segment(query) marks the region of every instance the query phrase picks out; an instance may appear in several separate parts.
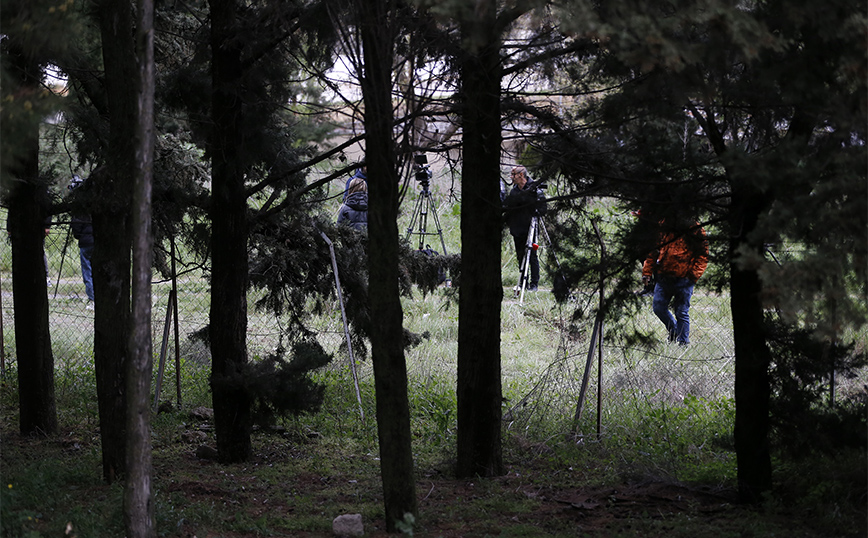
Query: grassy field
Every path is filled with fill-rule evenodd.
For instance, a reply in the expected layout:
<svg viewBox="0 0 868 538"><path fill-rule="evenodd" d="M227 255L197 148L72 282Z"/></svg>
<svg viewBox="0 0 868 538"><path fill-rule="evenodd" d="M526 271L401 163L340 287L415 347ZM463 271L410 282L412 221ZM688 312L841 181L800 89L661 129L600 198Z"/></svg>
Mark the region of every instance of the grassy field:
<svg viewBox="0 0 868 538"><path fill-rule="evenodd" d="M595 353L580 420L574 420L589 350L590 324L571 322L573 304L558 305L545 290L515 300L511 291L518 273L509 237L504 238L502 255L504 296L501 318L501 348L504 396L504 458L508 473L495 479L461 480L452 479L457 426L455 393L458 309L447 288L403 300L406 327L428 337L406 353L420 518L411 528L417 536L865 536L866 460L864 451L776 466L775 489L762 511L737 505L733 446L733 348L727 297L698 290L692 308L692 344L688 349L665 345L640 349L606 336L599 373ZM339 308L313 321L324 348L334 354L334 361L314 375L327 389L321 412L282 420L277 427L254 432L255 456L248 464L223 466L201 456L201 446L215 446L212 424L192 411L210 407L208 349L187 336L206 324L209 301L207 281L188 275L179 281L180 369L176 372L174 341L170 338L160 401L173 401L173 410L153 416L154 482L159 535L180 537L331 536L331 518L344 513L362 513L368 536L384 536L371 361L357 362L364 420L360 413L346 352ZM105 485L100 478L100 448L92 362L92 312L86 309L75 257L66 257L57 288L49 291L61 435L26 439L17 434L17 385L7 244L1 258L5 369L0 389L2 449L1 536L123 536L121 485ZM263 355L278 346L281 321L251 310L248 335L251 355ZM169 285L154 284L154 352L159 354ZM458 251L457 211L451 206L439 208L447 247ZM656 328L649 301L634 319L641 326ZM49 243L49 266L59 272L62 243ZM177 401L176 373L181 381L182 406ZM863 380L856 380L840 391L857 390Z"/></svg>

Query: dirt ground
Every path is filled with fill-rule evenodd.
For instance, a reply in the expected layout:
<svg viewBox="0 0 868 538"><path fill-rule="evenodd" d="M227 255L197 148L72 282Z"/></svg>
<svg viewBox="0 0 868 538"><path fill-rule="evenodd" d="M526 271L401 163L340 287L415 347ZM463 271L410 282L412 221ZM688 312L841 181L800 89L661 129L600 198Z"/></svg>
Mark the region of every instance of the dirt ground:
<svg viewBox="0 0 868 538"><path fill-rule="evenodd" d="M475 495L473 482L444 479L423 481L417 484L417 493L420 497L419 510L425 520L414 535L449 538L509 535L508 529L518 526L536 528L539 536L566 535L564 529L572 527L576 536L599 536L620 535L630 527L629 520L673 519L677 515L702 518L712 525L716 517L726 520L739 517L743 509L735 505L735 499L726 494L708 492L680 485L648 482L608 487L560 489L537 488L526 484L515 487L509 476L496 479L504 495L522 495L537 502L532 512L512 513L505 510L495 517L490 513L481 520L451 517L456 499L473 499ZM211 484L193 481L174 485L169 490L182 493L186 498L204 501L210 497L216 504L225 501L227 492ZM248 507L252 519L263 515L291 517L294 508L285 502L271 501L257 506L256 502L239 503ZM385 531L385 520L364 521L366 537L390 537ZM308 485L296 484L310 493L324 487L322 477L310 475L305 477L295 477ZM252 538L261 534L225 533L206 534L210 538L221 536ZM291 536L315 537L332 535L330 533L307 533L291 532ZM191 526L180 534L186 538L197 536L195 528Z"/></svg>
<svg viewBox="0 0 868 538"><path fill-rule="evenodd" d="M544 460L530 460L525 464L507 463L507 475L491 479L459 480L438 469L419 470L416 489L420 519L414 530L414 536L452 538L539 536L640 537L694 538L699 537L862 537L867 535L863 520L851 531L827 530L812 522L810 514L795 513L779 505L766 512L738 504L734 490L637 478L594 486L570 483L572 475L557 477L564 470ZM374 455L347 452L331 457L330 447L259 438L253 460L245 464L221 465L209 458L196 437L180 437L154 447L154 482L158 491L157 514L161 536L189 538L250 538L266 536L331 537L331 519L343 513L363 512L376 515L363 517L365 537L386 537L378 462ZM23 481L12 466L30 466L35 459L56 468L81 460L94 471L73 484L54 483L58 491L74 490L74 495L60 495L66 505L51 498L54 514L38 524L39 536L62 535L53 531L64 526L72 514L118 518L121 509L119 489L99 481L98 434L80 435L69 433L53 438L25 438L3 427L3 480ZM330 466L329 457L349 460ZM108 505L94 505L94 500L109 498ZM63 536L87 537L74 531Z"/></svg>
<svg viewBox="0 0 868 538"><path fill-rule="evenodd" d="M441 476L437 473L416 482L421 519L414 536L452 538L499 536L588 536L592 537L639 536L737 536L750 537L787 535L794 537L832 536L779 516L759 515L757 511L738 504L733 490L714 491L711 487L649 481L635 481L597 487L568 487L546 484L546 480L530 480L525 474L540 473L546 470L511 468L507 475L480 483ZM294 476L276 492L273 485L263 487L251 479L249 487L227 489L213 481L193 480L175 482L168 489L198 502L225 503L230 498L234 509L245 510L250 520L262 517L291 519L316 510L316 506L354 505L359 497L337 485L347 477L322 476L312 471ZM364 520L365 537L387 537L384 519ZM254 538L263 535L254 531L236 532L209 532L206 537ZM329 532L285 532L272 528L277 536L321 537L334 536ZM206 468L218 465L188 457L185 462L193 473L206 477L215 473L198 474L192 467ZM368 496L380 498L379 482L359 484ZM180 530L179 536L203 538L201 532L191 526ZM291 491L304 492L307 505L293 503ZM476 517L472 509L461 509L461 504L489 507ZM179 474L177 467L170 474Z"/></svg>

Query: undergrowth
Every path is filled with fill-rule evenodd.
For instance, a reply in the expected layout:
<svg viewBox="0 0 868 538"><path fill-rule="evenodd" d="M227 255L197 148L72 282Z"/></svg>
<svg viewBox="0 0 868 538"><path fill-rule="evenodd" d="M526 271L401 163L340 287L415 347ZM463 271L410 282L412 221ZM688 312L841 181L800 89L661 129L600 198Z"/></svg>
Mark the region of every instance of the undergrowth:
<svg viewBox="0 0 868 538"><path fill-rule="evenodd" d="M522 522L543 507L542 499L581 487L589 488L649 482L688 483L733 498L735 463L731 442L732 401L687 397L679 406L639 405L622 426L579 437L569 433L569 424L553 425L550 437L533 437L504 430L505 480L454 481L455 410L454 389L446 379L427 378L410 383L417 492L423 503L415 534L437 536L433 528L458 521L487 528L489 535L534 536L533 526ZM194 458L197 445L214 443L210 427L191 418L186 408L154 416L155 496L158 529L161 536L222 535L255 536L305 534L328 536L333 515L358 511L368 523L383 518L371 379L364 379L361 386L367 418L361 420L354 391L338 368L324 370L318 380L326 384L326 400L319 413L284 419L277 428L254 432L255 458L248 464L222 466ZM2 457L3 486L0 501L4 537L62 536L69 523L78 537L122 535L121 484L105 485L100 479L99 440L95 425L82 414L65 414L62 434L52 438L16 438L15 382L7 382L2 391L4 447ZM851 536L860 527L858 506L865 506L865 453L857 451L796 463L776 462L776 487L765 506L765 515L752 523L756 536L769 536L782 530L780 519L799 514L809 515L818 526L816 536ZM727 524L684 520L679 523L701 532L724 536ZM661 529L659 520L638 518L631 524L652 536ZM552 520L550 536L572 536L568 522ZM454 492L435 505L434 500L448 482ZM631 536L623 527L615 526L609 536ZM517 522L506 530L501 514L508 514ZM186 438L192 431L205 433L201 441Z"/></svg>

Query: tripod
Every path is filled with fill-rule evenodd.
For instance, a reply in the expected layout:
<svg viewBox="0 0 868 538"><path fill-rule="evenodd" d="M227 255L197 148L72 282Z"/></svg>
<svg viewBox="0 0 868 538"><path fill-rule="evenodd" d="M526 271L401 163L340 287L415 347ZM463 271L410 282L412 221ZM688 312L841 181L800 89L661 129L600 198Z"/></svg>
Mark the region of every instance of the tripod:
<svg viewBox="0 0 868 538"><path fill-rule="evenodd" d="M539 247L538 242L538 238L541 231L546 243L551 244L542 216L534 215L531 220L527 237L523 258L520 262L520 272L519 283L515 286L514 291L515 296L519 298L519 303L522 304L525 291L528 285L530 277L530 268L531 256Z"/></svg>
<svg viewBox="0 0 868 538"><path fill-rule="evenodd" d="M410 237L415 234L419 236L419 244L418 249L423 251L426 247L425 240L426 236L439 235L443 255L447 254L441 226L434 201L429 189L429 182L427 178L427 171L421 171L426 174L426 178L420 181L422 189L417 200L407 233L406 238L409 242ZM430 210L436 228L436 232L427 232L427 218ZM413 231L418 222L419 227L418 231ZM421 175L417 171L417 178ZM428 244L427 248L431 248Z"/></svg>

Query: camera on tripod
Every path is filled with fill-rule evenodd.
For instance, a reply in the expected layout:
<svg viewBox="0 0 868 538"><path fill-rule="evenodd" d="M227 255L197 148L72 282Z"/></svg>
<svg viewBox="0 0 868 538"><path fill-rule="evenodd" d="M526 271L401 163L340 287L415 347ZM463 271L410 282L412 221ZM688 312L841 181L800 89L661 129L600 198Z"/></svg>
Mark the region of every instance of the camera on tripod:
<svg viewBox="0 0 868 538"><path fill-rule="evenodd" d="M524 189L530 191L544 190L547 188L547 184L541 180L535 181L529 181Z"/></svg>
<svg viewBox="0 0 868 538"><path fill-rule="evenodd" d="M428 186L432 175L428 165L427 156L423 153L414 156L414 175L421 187L407 232L408 242L413 234L419 236L418 250L423 251L431 249L426 243L426 238L431 235L439 236L443 254L447 253L442 231L433 198ZM430 232L426 229L429 212L433 218L436 228L436 232ZM418 223L418 232L415 228Z"/></svg>
<svg viewBox="0 0 868 538"><path fill-rule="evenodd" d="M415 178L423 187L423 188L428 186L432 174L429 168L426 154L420 154L415 156L414 159Z"/></svg>

